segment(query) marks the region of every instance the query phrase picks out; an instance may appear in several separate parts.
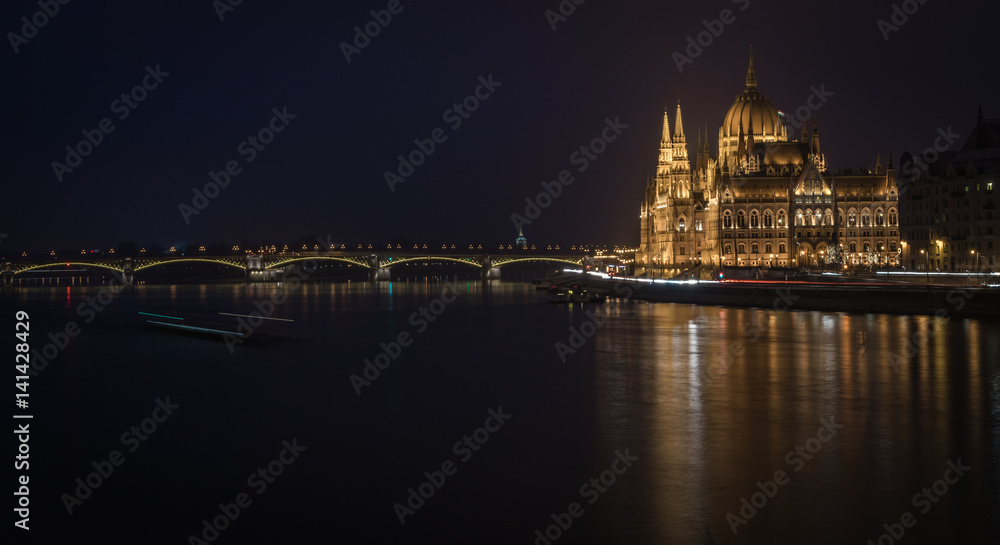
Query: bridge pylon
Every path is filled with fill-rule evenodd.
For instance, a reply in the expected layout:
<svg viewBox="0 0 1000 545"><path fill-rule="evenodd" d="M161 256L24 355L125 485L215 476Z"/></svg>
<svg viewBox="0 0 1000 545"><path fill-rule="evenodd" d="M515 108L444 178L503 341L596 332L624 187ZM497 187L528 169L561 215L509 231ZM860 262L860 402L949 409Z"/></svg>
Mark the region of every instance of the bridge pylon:
<svg viewBox="0 0 1000 545"><path fill-rule="evenodd" d="M391 279L391 273L389 267L381 267L380 258L376 253L368 257L369 273L369 280L375 281L380 280L387 280Z"/></svg>
<svg viewBox="0 0 1000 545"><path fill-rule="evenodd" d="M493 260L491 256L484 256L481 261L481 278L484 280L499 280L501 275L499 267L493 267Z"/></svg>
<svg viewBox="0 0 1000 545"><path fill-rule="evenodd" d="M0 276L2 280L2 288L14 288L14 273L12 265L8 262L4 262L0 267Z"/></svg>
<svg viewBox="0 0 1000 545"><path fill-rule="evenodd" d="M246 282L263 281L265 280L265 267L262 255L248 255L246 258Z"/></svg>
<svg viewBox="0 0 1000 545"><path fill-rule="evenodd" d="M134 280L134 271L135 265L131 257L125 257L122 266L122 285L132 285Z"/></svg>

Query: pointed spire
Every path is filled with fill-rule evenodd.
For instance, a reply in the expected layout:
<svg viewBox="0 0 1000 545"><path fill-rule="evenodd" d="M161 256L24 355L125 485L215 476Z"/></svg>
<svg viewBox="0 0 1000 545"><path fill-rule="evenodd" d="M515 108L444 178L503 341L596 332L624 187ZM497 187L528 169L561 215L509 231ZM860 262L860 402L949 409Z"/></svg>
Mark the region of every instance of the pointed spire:
<svg viewBox="0 0 1000 545"><path fill-rule="evenodd" d="M684 132L683 128L681 108L680 102L678 99L677 111L676 115L675 128L675 136L677 137L684 138Z"/></svg>
<svg viewBox="0 0 1000 545"><path fill-rule="evenodd" d="M747 73L746 78L746 85L748 89L755 89L757 86L757 77L756 72L754 67L752 49L752 43L750 46L749 64Z"/></svg>
<svg viewBox="0 0 1000 545"><path fill-rule="evenodd" d="M815 120L814 118L814 124L813 128L812 139L810 145L812 153L820 156L820 146L818 124L818 117L817 115Z"/></svg>
<svg viewBox="0 0 1000 545"><path fill-rule="evenodd" d="M751 153L753 152L754 140L754 131L752 121L752 116L750 116L748 130L749 134L748 135L747 150Z"/></svg>
<svg viewBox="0 0 1000 545"><path fill-rule="evenodd" d="M882 168L880 151L877 155L875 170L875 174L881 174Z"/></svg>
<svg viewBox="0 0 1000 545"><path fill-rule="evenodd" d="M664 111L663 120L662 141L669 143L671 140L670 136L669 121L669 116L668 112L665 107Z"/></svg>

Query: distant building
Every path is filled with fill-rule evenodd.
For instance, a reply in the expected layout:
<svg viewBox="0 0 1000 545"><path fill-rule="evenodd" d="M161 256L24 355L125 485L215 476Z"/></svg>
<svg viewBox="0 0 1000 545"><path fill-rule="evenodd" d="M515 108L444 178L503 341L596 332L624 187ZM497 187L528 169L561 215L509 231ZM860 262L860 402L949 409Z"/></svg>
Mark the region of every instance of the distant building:
<svg viewBox="0 0 1000 545"><path fill-rule="evenodd" d="M712 158L706 129L704 143L699 132L695 163L690 162L680 107L678 103L673 133L665 111L656 176L647 183L645 197L640 209L641 237L636 259L636 274L671 277L699 265L714 269L722 266L767 267L802 267L855 265L892 267L900 263L898 195L891 155L886 169L879 160L873 172L831 174L821 150L818 126L814 123L811 133L804 127L799 141L790 141L780 113L757 88L757 78L751 54L744 91L730 107L719 130L718 156Z"/></svg>
<svg viewBox="0 0 1000 545"><path fill-rule="evenodd" d="M517 238L516 239L516 246L526 248L526 239L523 234L523 228L519 229L519 234Z"/></svg>
<svg viewBox="0 0 1000 545"><path fill-rule="evenodd" d="M914 159L905 159L900 172L901 216L905 245L904 262L909 269L953 271L997 270L997 244L1000 231L1000 218L997 214L995 190L1000 177L1000 119L984 119L980 108L975 127L960 150L944 151L932 162L933 156Z"/></svg>

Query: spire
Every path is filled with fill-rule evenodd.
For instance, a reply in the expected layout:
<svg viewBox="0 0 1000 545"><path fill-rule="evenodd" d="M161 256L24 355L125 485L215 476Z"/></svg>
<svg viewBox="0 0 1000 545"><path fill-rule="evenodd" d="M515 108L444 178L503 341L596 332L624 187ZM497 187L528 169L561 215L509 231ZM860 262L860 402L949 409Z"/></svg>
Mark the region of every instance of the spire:
<svg viewBox="0 0 1000 545"><path fill-rule="evenodd" d="M667 110L664 108L663 122L662 141L669 143L671 140L670 136L669 123L669 118Z"/></svg>
<svg viewBox="0 0 1000 545"><path fill-rule="evenodd" d="M757 76L755 70L753 61L752 48L752 43L750 46L749 65L746 77L746 85L748 89L756 89L757 85Z"/></svg>
<svg viewBox="0 0 1000 545"><path fill-rule="evenodd" d="M812 137L811 146L811 152L817 155L820 155L820 146L818 124L818 119L814 119L814 123Z"/></svg>
<svg viewBox="0 0 1000 545"><path fill-rule="evenodd" d="M677 111L676 115L675 128L675 137L684 138L684 132L683 127L680 101L678 99Z"/></svg>
<svg viewBox="0 0 1000 545"><path fill-rule="evenodd" d="M880 151L877 155L875 170L875 174L881 174L882 166L881 162L881 158Z"/></svg>
<svg viewBox="0 0 1000 545"><path fill-rule="evenodd" d="M748 130L749 134L748 135L747 150L751 153L753 152L754 140L754 131L752 123L752 116L750 116Z"/></svg>

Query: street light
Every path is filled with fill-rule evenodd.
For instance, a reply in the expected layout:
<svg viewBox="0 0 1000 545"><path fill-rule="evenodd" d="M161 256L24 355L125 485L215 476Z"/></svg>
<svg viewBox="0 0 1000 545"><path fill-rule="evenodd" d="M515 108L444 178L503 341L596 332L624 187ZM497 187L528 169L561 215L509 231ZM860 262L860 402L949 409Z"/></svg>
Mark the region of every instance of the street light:
<svg viewBox="0 0 1000 545"><path fill-rule="evenodd" d="M979 260L983 257L975 250L970 250L970 254L976 257L977 285L980 285L980 262Z"/></svg>
<svg viewBox="0 0 1000 545"><path fill-rule="evenodd" d="M925 268L926 280L929 285L929 251L925 252L925 249L920 249L920 253L925 256Z"/></svg>

